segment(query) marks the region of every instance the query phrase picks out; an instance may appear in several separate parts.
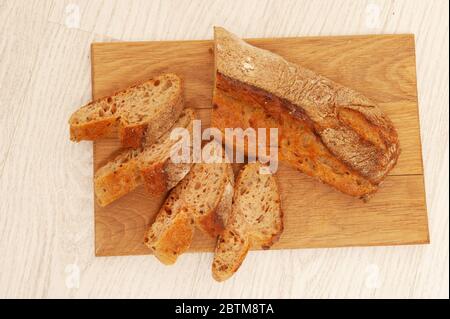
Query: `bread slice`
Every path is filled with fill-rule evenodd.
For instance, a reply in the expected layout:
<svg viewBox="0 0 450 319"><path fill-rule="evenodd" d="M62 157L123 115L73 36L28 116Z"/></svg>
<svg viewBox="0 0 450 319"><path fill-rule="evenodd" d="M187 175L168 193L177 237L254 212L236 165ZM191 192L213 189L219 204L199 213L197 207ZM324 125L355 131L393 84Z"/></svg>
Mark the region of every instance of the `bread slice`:
<svg viewBox="0 0 450 319"><path fill-rule="evenodd" d="M233 34L220 27L215 27L215 66L216 72L213 102L212 126L223 130L227 128L278 128L278 141L279 159L289 163L295 168L328 184L345 193L353 196L364 197L376 191L379 185L396 163L400 152L398 135L391 121L374 102L362 95L298 65L291 63L271 52L251 46Z"/></svg>
<svg viewBox="0 0 450 319"><path fill-rule="evenodd" d="M74 112L69 120L71 141L95 140L109 134L117 127L122 146L136 148L141 147L144 141L148 144L153 143L173 125L183 109L182 86L181 80L176 74L164 74L131 87L110 96L93 101Z"/></svg>
<svg viewBox="0 0 450 319"><path fill-rule="evenodd" d="M268 174L261 174L262 165L258 163L252 164L247 164L241 171L237 179L235 189L232 209L226 225L225 229L218 239L212 266L213 277L218 281L224 281L233 275L238 269L242 263L250 247L268 249L276 241L277 241L283 230L283 218L277 184L274 175Z"/></svg>
<svg viewBox="0 0 450 319"><path fill-rule="evenodd" d="M158 214L155 221L149 229L144 240L145 244L149 247L157 258L164 264L173 264L179 256L189 248L194 234L195 226L214 238L222 232L231 208L234 182L234 177L231 164L222 161L213 163L199 163L194 165L189 173L170 193ZM203 148L209 148L213 154L224 153L221 145L211 142Z"/></svg>
<svg viewBox="0 0 450 319"><path fill-rule="evenodd" d="M188 173L192 164L190 163L174 163L170 158L172 146L181 141L181 137L177 139L170 139L171 129L160 138L158 142L138 149L126 149L113 160L96 171L94 178L94 188L97 201L100 206L105 206L117 199L130 192L143 183L149 193L154 194L159 194L171 189ZM194 112L190 109L185 109L177 121L172 128L186 128L192 136L192 122L194 118Z"/></svg>

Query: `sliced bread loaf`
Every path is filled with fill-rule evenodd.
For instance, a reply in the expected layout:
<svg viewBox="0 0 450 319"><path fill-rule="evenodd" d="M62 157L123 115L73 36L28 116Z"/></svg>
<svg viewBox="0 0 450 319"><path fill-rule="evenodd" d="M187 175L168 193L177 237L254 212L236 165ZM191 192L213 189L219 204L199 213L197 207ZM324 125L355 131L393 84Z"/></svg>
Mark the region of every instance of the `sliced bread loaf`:
<svg viewBox="0 0 450 319"><path fill-rule="evenodd" d="M223 281L229 278L237 271L244 259L248 251L251 247L267 249L279 238L283 229L282 213L277 184L274 176L270 174L261 174L259 169L264 167L258 163L246 165L241 171L237 179L234 193L233 204L231 212L224 230L218 239L212 266L213 277L218 281Z"/></svg>
<svg viewBox="0 0 450 319"><path fill-rule="evenodd" d="M153 143L173 125L183 109L182 88L181 80L177 75L168 73L159 76L137 85L128 88L110 96L93 101L74 112L69 120L71 141L94 140L109 134L117 127L121 142L124 147L138 148L145 142L149 144Z"/></svg>
<svg viewBox="0 0 450 319"><path fill-rule="evenodd" d="M209 235L215 237L222 232L231 208L233 193L234 177L231 165L221 160L221 162L195 164L187 176L172 190L157 216L155 221L149 229L144 240L145 244L149 247L157 258L164 264L174 264L178 256L189 248L196 226ZM224 152L221 145L211 142L203 148L208 148L216 155Z"/></svg>
<svg viewBox="0 0 450 319"><path fill-rule="evenodd" d="M378 186L397 162L400 152L398 135L392 122L373 101L353 90L336 83L301 66L287 61L279 55L250 45L223 28L215 27L215 84L213 101L212 126L223 130L227 128L279 128L279 158L299 170L324 182L349 195L360 197L366 197L377 190Z"/></svg>
<svg viewBox="0 0 450 319"><path fill-rule="evenodd" d="M125 150L113 160L96 171L94 178L94 188L97 201L100 206L105 206L124 195L130 192L143 183L150 194L159 194L172 188L188 173L192 164L190 163L174 163L170 158L172 147L181 140L181 137L177 139L171 139L171 130L177 128L185 128L192 133L192 123L194 116L192 109L185 109L173 127L160 138L158 142L138 149L129 149Z"/></svg>

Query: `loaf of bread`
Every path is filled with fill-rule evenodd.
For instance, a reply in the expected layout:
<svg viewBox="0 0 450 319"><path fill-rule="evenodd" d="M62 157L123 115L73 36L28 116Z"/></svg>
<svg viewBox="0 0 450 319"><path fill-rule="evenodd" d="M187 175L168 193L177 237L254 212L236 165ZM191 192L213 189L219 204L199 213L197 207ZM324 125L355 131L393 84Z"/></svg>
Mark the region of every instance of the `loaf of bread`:
<svg viewBox="0 0 450 319"><path fill-rule="evenodd" d="M194 164L188 175L171 191L146 235L144 241L158 259L165 264L173 264L181 254L189 248L196 227L214 238L222 232L230 211L232 202L234 182L234 175L230 164L224 161L206 162ZM210 141L202 150L208 149L210 155L217 156L221 159L224 152L221 145Z"/></svg>
<svg viewBox="0 0 450 319"><path fill-rule="evenodd" d="M113 95L93 101L74 112L69 120L71 141L94 140L109 134L117 129L122 146L126 147L139 148L145 143L150 144L154 143L173 125L183 109L182 86L181 80L176 74L164 74L137 85L128 88Z"/></svg>
<svg viewBox="0 0 450 319"><path fill-rule="evenodd" d="M237 271L244 259L250 247L268 249L278 239L282 232L283 228L283 222L280 198L276 181L274 175L270 174L261 174L262 165L258 163L252 163L245 166L241 171L236 181L232 209L223 232L218 238L212 267L212 273L214 278L218 281L223 281L229 278Z"/></svg>
<svg viewBox="0 0 450 319"><path fill-rule="evenodd" d="M130 192L143 183L147 190L151 194L159 194L171 189L181 180L186 176L192 165L191 163L176 163L172 161L170 157L172 147L180 141L181 137L178 139L170 139L172 129L178 128L186 128L192 136L192 128L194 117L194 112L190 109L186 108L170 130L163 135L157 142L138 149L126 149L113 160L96 171L94 178L94 189L97 201L100 206L105 206L117 199Z"/></svg>
<svg viewBox="0 0 450 319"><path fill-rule="evenodd" d="M215 27L215 83L213 101L214 107L211 125L222 130L226 128L278 128L278 147L280 160L287 162L297 169L324 182L349 195L361 197L366 197L377 190L378 186L397 162L400 151L397 133L391 121L374 102L362 95L298 65L290 63L278 55L250 45L224 29Z"/></svg>

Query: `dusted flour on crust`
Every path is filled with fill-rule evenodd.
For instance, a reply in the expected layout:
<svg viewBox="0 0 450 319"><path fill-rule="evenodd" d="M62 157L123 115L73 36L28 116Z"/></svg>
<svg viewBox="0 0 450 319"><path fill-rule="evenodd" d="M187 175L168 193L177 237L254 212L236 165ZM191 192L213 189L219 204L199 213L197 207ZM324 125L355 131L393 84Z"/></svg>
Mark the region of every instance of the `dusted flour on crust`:
<svg viewBox="0 0 450 319"><path fill-rule="evenodd" d="M211 125L222 129L226 127L279 127L279 150L280 158L308 175L313 176L347 194L364 197L376 191L379 184L396 163L400 152L397 132L389 118L380 110L376 104L360 94L298 65L289 62L280 56L268 51L254 47L222 28L215 27L215 56L216 76L213 102L214 108Z"/></svg>

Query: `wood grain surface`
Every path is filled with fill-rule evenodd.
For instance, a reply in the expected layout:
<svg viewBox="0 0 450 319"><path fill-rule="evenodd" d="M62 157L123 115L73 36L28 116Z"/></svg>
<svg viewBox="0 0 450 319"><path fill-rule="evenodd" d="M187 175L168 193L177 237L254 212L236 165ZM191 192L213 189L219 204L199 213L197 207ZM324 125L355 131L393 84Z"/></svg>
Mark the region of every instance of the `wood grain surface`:
<svg viewBox="0 0 450 319"><path fill-rule="evenodd" d="M257 39L248 41L257 46L276 52L292 62L301 64L319 73L359 91L377 102L390 117L398 129L402 151L398 164L371 200L366 203L338 192L282 164L277 173L285 219L285 230L273 249L410 244L429 243L428 226L425 199L418 114L414 39L413 35L384 35L378 36L318 37ZM211 41L173 41L169 42L97 43L92 44L92 81L94 98L102 97L163 72L175 72L184 79L186 106L200 110L198 115L205 127L209 127L213 79L213 53ZM150 198L142 187L106 207L95 206L96 256L148 254L149 250L143 243L144 232L153 221L166 195ZM105 164L121 148L113 137L94 142L94 170ZM197 231L190 251L212 251L215 244L213 240Z"/></svg>
<svg viewBox="0 0 450 319"><path fill-rule="evenodd" d="M0 0L0 233L0 298L322 298L449 298L449 127L449 0L443 0L225 0ZM68 119L72 112L91 99L91 46L92 42L186 40L212 39L212 25L221 25L245 38L258 38L414 33L421 138L431 245L418 245L254 251L249 253L239 271L229 280L220 284L211 278L212 253L185 254L171 267L164 266L152 256L96 257L93 204L93 147L91 142L73 143L69 140ZM314 57L310 57L310 66L331 77L337 62L333 68L326 63L314 64ZM415 102L402 101L403 107L415 106ZM411 126L411 132L404 132L401 141L416 129ZM307 205L317 205L312 197ZM375 87L384 87L381 79ZM389 104L380 103L385 109Z"/></svg>

